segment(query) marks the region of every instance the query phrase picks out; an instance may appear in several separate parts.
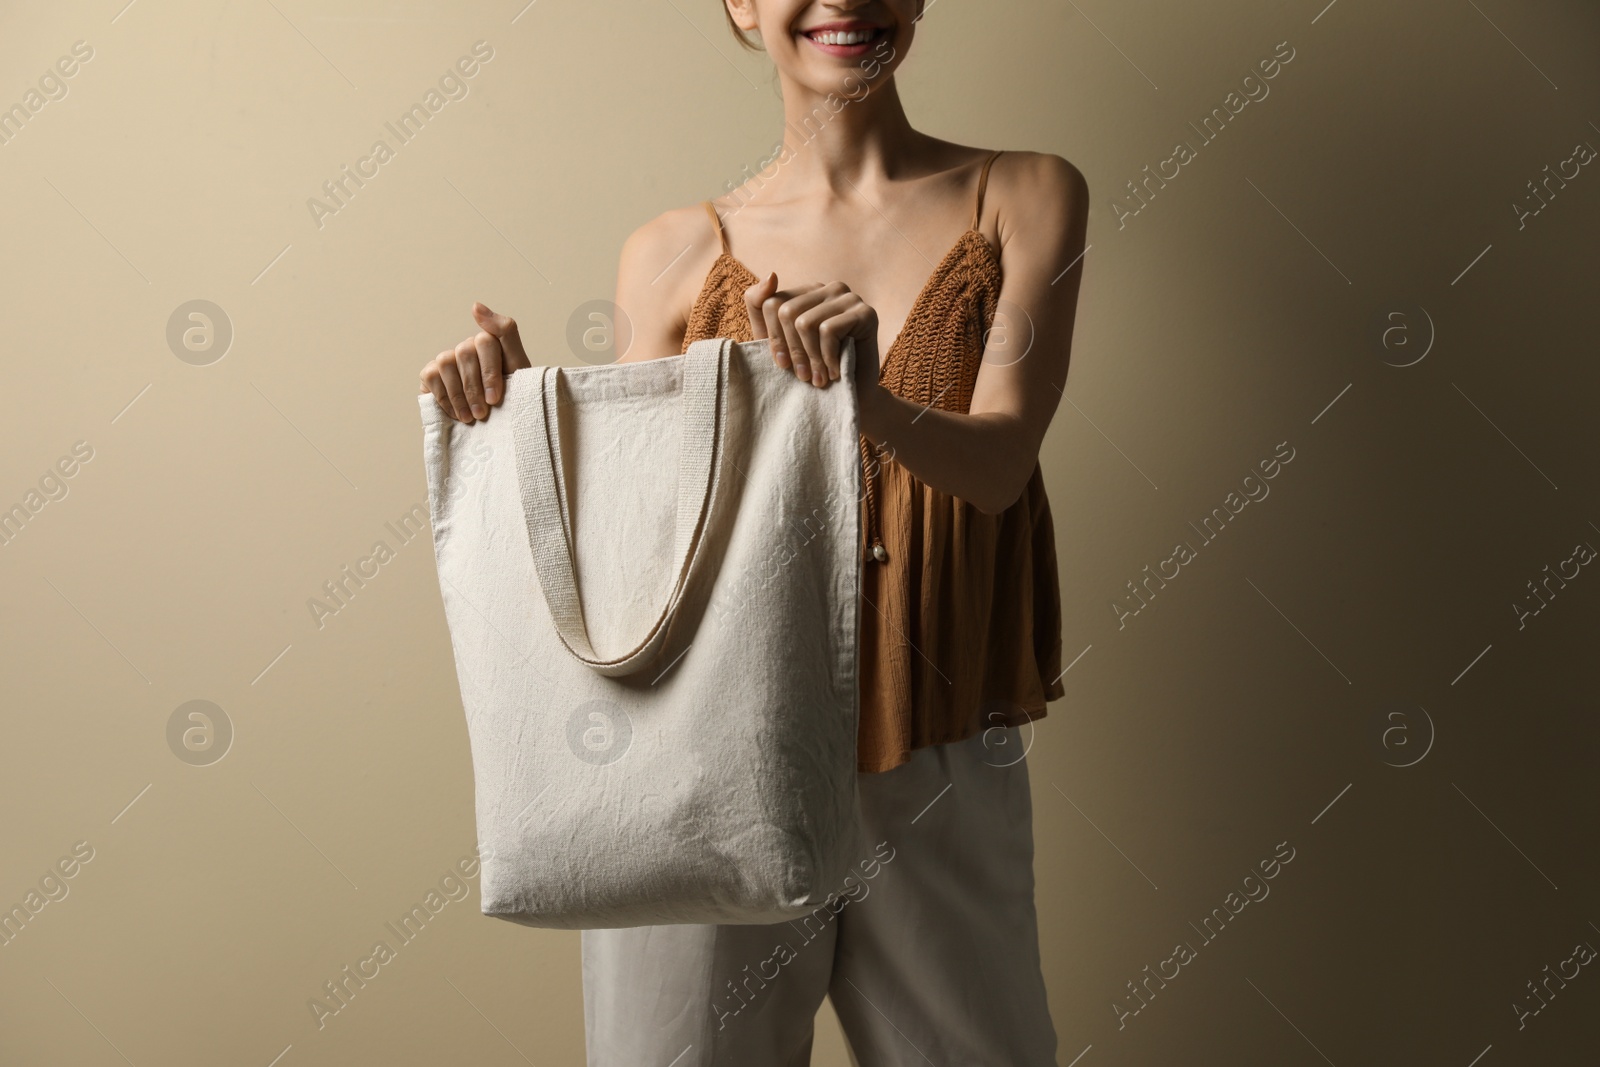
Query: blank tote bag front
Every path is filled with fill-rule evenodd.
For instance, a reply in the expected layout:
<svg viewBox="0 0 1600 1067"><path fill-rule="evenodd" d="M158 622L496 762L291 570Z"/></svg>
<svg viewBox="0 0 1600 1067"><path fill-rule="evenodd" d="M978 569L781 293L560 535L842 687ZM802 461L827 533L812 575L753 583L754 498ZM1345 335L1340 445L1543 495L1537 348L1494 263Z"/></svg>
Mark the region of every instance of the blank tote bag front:
<svg viewBox="0 0 1600 1067"><path fill-rule="evenodd" d="M431 394L419 394L436 563L472 749L483 913L534 926L584 929L678 923L772 923L806 913L837 891L860 850L856 781L859 467L858 420L848 343L841 381L820 390L773 366L768 342L698 341L682 356L605 366L524 368L507 377L504 402L481 423L462 425L441 412Z"/></svg>

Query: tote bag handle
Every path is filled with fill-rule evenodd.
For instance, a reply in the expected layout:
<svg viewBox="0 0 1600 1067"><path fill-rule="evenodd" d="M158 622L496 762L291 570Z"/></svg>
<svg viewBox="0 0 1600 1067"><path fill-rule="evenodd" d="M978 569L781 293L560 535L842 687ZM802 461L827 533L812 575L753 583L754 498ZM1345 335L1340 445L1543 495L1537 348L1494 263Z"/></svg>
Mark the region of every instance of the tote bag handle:
<svg viewBox="0 0 1600 1067"><path fill-rule="evenodd" d="M725 449L729 367L733 340L715 337L693 343L683 358L680 398L681 435L678 466L678 496L672 565L672 584L664 605L644 636L623 654L602 660L591 644L577 587L569 496L563 479L557 404L560 367L528 368L539 371L537 395L527 395L512 422L517 471L528 535L543 596L560 639L572 656L602 675L623 676L645 667L658 656L684 593L692 565L701 548Z"/></svg>

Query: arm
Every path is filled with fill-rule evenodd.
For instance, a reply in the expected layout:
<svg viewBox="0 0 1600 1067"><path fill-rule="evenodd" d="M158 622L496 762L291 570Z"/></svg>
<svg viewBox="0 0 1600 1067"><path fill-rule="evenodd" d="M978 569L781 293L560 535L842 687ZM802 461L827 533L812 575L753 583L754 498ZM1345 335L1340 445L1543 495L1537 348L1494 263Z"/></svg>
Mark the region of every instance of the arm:
<svg viewBox="0 0 1600 1067"><path fill-rule="evenodd" d="M967 501L987 514L1002 512L1020 496L1036 465L1042 440L1059 402L1066 379L1081 272L1087 218L1088 190L1081 173L1059 157L1039 154L1007 176L997 194L1004 269L999 309L987 339L968 414L927 408L895 396L876 384L861 393L861 430L872 442L892 448L895 460L928 485Z"/></svg>

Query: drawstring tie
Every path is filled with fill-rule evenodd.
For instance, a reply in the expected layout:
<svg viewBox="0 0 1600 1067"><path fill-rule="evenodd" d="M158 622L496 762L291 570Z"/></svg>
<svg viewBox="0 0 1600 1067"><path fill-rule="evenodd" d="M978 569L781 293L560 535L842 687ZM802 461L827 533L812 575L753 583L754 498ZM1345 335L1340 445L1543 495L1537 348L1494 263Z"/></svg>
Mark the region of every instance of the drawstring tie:
<svg viewBox="0 0 1600 1067"><path fill-rule="evenodd" d="M887 562L888 556L879 531L877 500L877 481L878 463L872 458L871 447L867 438L862 434L860 441L862 460L864 495L863 501L866 519L866 558L881 563Z"/></svg>

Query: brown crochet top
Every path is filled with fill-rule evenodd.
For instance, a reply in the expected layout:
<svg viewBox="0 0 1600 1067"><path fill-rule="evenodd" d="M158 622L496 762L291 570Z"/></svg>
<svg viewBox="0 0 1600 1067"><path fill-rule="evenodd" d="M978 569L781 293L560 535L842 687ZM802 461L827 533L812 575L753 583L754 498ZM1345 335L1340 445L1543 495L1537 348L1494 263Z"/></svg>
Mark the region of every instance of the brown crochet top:
<svg viewBox="0 0 1600 1067"><path fill-rule="evenodd" d="M1062 697L1060 600L1051 514L1038 464L1019 500L995 516L923 483L862 436L863 488L858 769L865 772L885 771L906 762L915 748L963 740L984 729L1016 725L1045 715L1045 702ZM1002 275L999 258L978 228L986 179L996 151L982 164L972 222L931 274L881 363L880 382L893 394L916 403L957 412L968 412L988 330L995 315ZM722 247L692 308L682 350L704 338L753 339L742 292L761 279L731 254L715 205L704 202ZM1003 753L996 762L1011 762L1021 754Z"/></svg>

